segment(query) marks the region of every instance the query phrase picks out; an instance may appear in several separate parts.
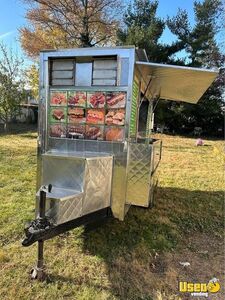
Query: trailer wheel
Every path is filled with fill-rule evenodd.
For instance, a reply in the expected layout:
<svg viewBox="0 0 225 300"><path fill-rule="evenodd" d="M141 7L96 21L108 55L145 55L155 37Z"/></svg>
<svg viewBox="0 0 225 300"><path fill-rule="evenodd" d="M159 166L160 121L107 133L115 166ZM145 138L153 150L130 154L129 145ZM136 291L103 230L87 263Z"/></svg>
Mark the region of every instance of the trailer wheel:
<svg viewBox="0 0 225 300"><path fill-rule="evenodd" d="M30 274L30 278L33 280L44 281L46 279L46 275L44 271L44 269L35 267L31 270Z"/></svg>

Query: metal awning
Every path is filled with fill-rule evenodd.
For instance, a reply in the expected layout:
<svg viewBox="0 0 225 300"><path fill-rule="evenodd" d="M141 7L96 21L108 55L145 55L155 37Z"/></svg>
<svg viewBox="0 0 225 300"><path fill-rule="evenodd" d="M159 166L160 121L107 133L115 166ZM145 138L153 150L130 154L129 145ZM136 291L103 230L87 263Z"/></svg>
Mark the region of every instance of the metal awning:
<svg viewBox="0 0 225 300"><path fill-rule="evenodd" d="M142 76L146 84L146 86L151 78L151 82L149 85L147 94L151 94L151 97L160 97L161 99L177 101L182 101L190 103L197 103L201 97L209 87L218 75L219 71L209 70L196 68L184 67L173 65L160 64L143 62L137 61L136 65Z"/></svg>

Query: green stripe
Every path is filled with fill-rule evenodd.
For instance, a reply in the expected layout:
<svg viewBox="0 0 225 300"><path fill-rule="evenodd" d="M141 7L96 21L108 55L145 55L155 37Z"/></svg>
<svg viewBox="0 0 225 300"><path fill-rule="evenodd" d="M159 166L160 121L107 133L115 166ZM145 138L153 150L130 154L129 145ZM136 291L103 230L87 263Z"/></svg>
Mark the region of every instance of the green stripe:
<svg viewBox="0 0 225 300"><path fill-rule="evenodd" d="M136 124L137 116L137 104L139 92L139 86L138 82L134 81L133 85L132 100L131 110L130 127L130 137L136 137L137 128Z"/></svg>

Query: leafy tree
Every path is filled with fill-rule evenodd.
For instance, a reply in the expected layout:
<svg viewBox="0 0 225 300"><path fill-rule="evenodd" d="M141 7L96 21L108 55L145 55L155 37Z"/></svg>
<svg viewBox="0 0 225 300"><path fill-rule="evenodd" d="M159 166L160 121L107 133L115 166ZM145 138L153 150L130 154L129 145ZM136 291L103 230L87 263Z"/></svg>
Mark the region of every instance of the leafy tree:
<svg viewBox="0 0 225 300"><path fill-rule="evenodd" d="M121 10L121 2L117 0L36 0L22 0L30 5L27 11L26 16L29 25L20 29L20 38L21 44L27 55L32 58L36 58L41 49L79 47L91 47L97 45L105 45L114 43L118 24L118 18L117 16Z"/></svg>
<svg viewBox="0 0 225 300"><path fill-rule="evenodd" d="M187 12L184 10L179 10L176 16L167 20L167 24L172 33L176 35L179 40L183 43L186 54L185 64L194 67L202 67L209 68L220 67L224 65L225 58L221 51L219 46L216 41L216 36L220 29L218 20L220 20L222 8L222 4L220 0L205 0L202 2L194 1L195 25L192 27L189 22ZM174 104L167 104L166 107L167 112L172 109L171 117L176 118L176 127L175 129L169 120L166 124L176 131L182 131L182 127L186 128L187 132L193 131L194 127L202 127L204 133L213 135L217 134L218 129L223 128L223 110L224 104L223 100L224 86L224 72L221 72L220 75L207 92L203 96L197 105L185 104L186 103ZM159 121L158 115L162 116L164 109L162 105L156 109L156 120Z"/></svg>
<svg viewBox="0 0 225 300"><path fill-rule="evenodd" d="M39 70L36 64L32 64L26 71L25 74L27 84L31 90L31 95L34 99L38 99L39 93Z"/></svg>
<svg viewBox="0 0 225 300"><path fill-rule="evenodd" d="M133 4L129 4L126 12L124 16L124 28L120 28L118 31L118 35L119 43L125 45L134 45L139 48L145 49L147 54L150 61L157 62L172 62L172 55L178 51L183 49L184 45L183 41L179 41L175 42L170 45L161 44L159 41L162 35L166 25L166 22L157 16L158 1L146 0L134 0Z"/></svg>
<svg viewBox="0 0 225 300"><path fill-rule="evenodd" d="M172 33L177 36L177 38L183 42L185 50L187 54L187 60L186 64L195 67L202 67L202 66L210 68L215 67L219 67L223 61L223 59L216 41L216 35L220 29L218 23L218 21L221 15L222 7L222 2L219 0L205 0L202 2L194 1L195 24L192 28L188 20L188 15L187 11L179 9L178 14L172 18L167 20L167 24Z"/></svg>
<svg viewBox="0 0 225 300"><path fill-rule="evenodd" d="M4 44L0 44L0 58L1 56L0 65L0 119L4 125L4 130L7 131L8 127L9 121L20 112L20 104L24 97L24 83L21 79L21 75L22 71L21 68L22 60L17 57L12 51L13 50L8 50Z"/></svg>

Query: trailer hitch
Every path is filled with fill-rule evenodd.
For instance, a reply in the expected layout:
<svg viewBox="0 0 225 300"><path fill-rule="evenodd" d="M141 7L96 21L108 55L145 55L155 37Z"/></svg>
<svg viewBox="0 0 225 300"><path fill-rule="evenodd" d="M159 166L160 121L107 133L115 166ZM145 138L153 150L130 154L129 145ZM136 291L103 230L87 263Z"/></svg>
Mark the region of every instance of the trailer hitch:
<svg viewBox="0 0 225 300"><path fill-rule="evenodd" d="M47 237L50 231L55 227L48 219L45 215L46 201L46 192L51 193L52 188L51 184L46 187L47 186L42 186L40 190L39 210L39 214L38 218L34 220L29 224L24 229L26 237L22 242L22 245L26 247L31 245L37 241L38 241L38 255L37 266L31 270L31 279L36 279L40 281L41 281L45 280L44 265L44 258L43 260L44 252L44 240L48 238Z"/></svg>

